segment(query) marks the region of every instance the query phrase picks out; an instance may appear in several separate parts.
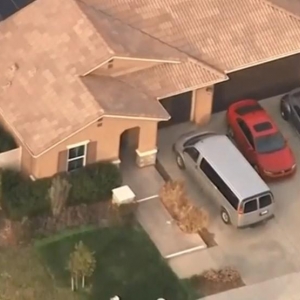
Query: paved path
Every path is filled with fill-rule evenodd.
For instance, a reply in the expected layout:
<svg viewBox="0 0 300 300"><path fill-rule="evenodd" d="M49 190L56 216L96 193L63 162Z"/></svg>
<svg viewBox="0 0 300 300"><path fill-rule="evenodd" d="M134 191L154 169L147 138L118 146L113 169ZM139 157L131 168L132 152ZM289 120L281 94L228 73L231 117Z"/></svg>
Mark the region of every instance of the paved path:
<svg viewBox="0 0 300 300"><path fill-rule="evenodd" d="M300 273L291 273L291 274L280 277L275 278L258 284L247 286L232 290L218 294L203 298L200 300L300 300Z"/></svg>

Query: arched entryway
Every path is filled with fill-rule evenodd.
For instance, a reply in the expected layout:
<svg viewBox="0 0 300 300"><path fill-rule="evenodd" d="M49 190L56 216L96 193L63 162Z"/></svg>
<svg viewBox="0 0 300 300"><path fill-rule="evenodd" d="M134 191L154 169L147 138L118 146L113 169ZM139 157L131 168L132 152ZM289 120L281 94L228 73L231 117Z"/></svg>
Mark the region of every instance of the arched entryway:
<svg viewBox="0 0 300 300"><path fill-rule="evenodd" d="M136 154L136 149L139 149L138 148L140 129L139 127L135 127L128 129L123 132L120 137L120 141L119 156L121 163L126 161L135 162Z"/></svg>

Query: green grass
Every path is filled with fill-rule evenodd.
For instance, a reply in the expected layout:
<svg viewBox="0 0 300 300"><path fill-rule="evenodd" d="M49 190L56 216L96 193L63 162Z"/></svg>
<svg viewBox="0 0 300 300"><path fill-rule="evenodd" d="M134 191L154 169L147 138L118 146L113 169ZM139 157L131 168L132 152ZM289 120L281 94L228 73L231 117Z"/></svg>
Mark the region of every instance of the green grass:
<svg viewBox="0 0 300 300"><path fill-rule="evenodd" d="M78 241L82 240L95 254L97 265L95 272L90 280L92 287L91 294L89 299L94 300L109 300L112 296L117 295L123 300L155 300L162 297L168 300L193 300L197 297L184 282L180 281L170 269L148 237L142 229L138 227L134 228L117 227L94 230L90 230L46 243L40 243L36 245L37 250L45 262L56 279L56 283L64 287L69 286L70 282L69 274L65 268L70 253Z"/></svg>

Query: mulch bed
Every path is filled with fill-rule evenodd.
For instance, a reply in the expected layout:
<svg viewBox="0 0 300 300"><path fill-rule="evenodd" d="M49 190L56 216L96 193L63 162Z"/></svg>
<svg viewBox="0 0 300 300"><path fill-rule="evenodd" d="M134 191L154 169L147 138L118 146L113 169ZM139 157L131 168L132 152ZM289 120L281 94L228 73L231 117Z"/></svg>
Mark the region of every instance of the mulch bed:
<svg viewBox="0 0 300 300"><path fill-rule="evenodd" d="M201 297L205 297L233 289L245 286L245 285L241 278L233 282L214 282L204 278L200 275L201 276L198 276L197 280L192 282L192 286L194 287Z"/></svg>

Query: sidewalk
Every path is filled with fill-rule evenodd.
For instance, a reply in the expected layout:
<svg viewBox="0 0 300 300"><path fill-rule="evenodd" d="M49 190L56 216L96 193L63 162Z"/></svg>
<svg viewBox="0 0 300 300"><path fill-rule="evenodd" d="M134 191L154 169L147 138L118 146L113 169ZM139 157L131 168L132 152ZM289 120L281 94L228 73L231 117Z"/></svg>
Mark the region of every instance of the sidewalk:
<svg viewBox="0 0 300 300"><path fill-rule="evenodd" d="M287 275L275 278L261 283L243 287L225 292L200 299L203 300L300 300L300 273L292 273Z"/></svg>

